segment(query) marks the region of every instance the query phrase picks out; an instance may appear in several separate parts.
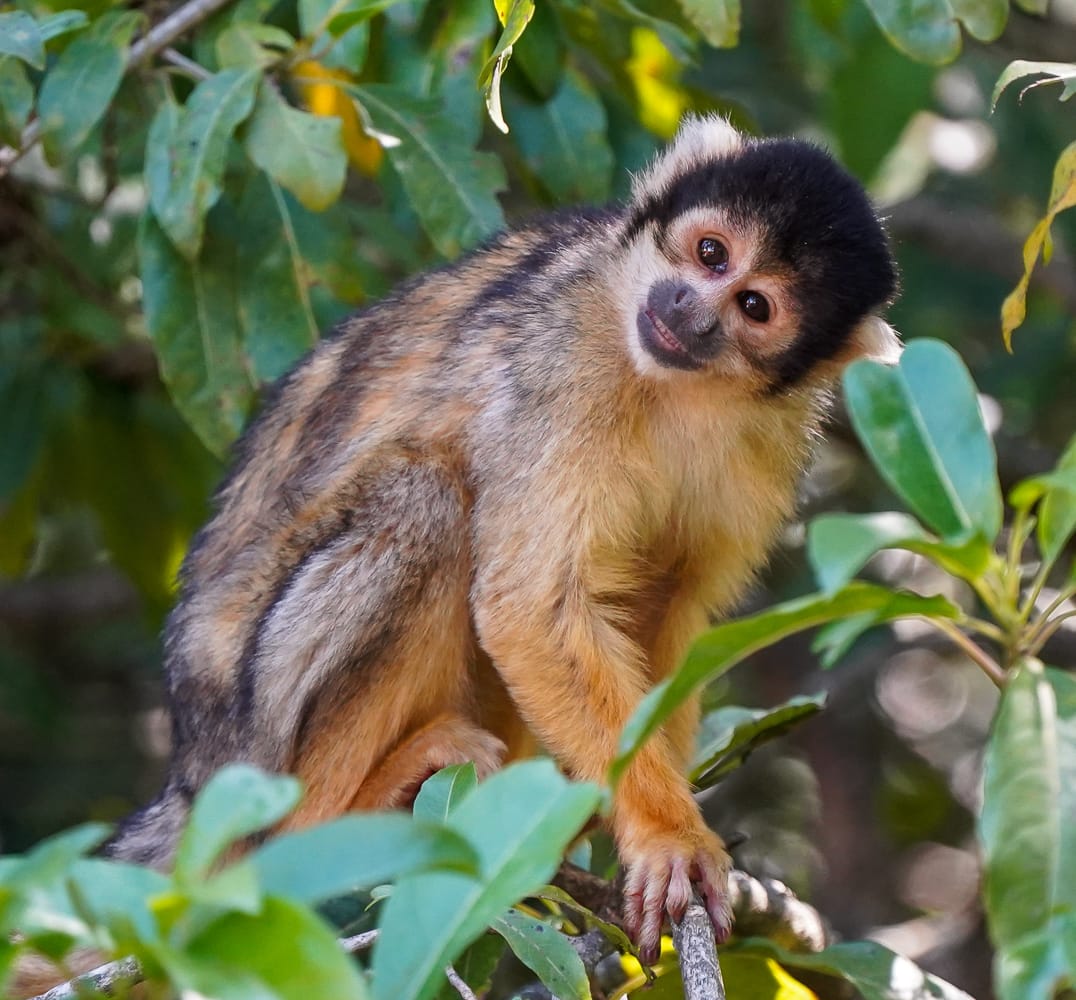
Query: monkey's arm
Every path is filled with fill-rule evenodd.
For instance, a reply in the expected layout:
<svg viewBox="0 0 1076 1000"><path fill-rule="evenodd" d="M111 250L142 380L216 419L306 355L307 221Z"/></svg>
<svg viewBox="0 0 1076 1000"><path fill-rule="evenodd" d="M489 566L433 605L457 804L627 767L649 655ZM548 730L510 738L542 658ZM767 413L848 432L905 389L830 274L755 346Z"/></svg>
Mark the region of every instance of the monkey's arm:
<svg viewBox="0 0 1076 1000"><path fill-rule="evenodd" d="M524 719L569 773L580 779L602 781L614 755L619 734L651 682L644 649L631 640L620 625L617 611L598 597L580 560L569 559L540 567L522 557L527 550L534 552L534 522L511 542L502 538L500 552L520 554L479 569L474 595L474 612L480 640L503 678ZM656 960L665 912L679 920L687 906L694 882L704 897L719 939L728 935L731 923L726 894L728 859L718 838L706 827L678 765L681 753L662 732L649 741L633 760L616 790L611 824L625 869L625 920L645 959ZM560 538L542 540L540 552L571 552L565 527Z"/></svg>

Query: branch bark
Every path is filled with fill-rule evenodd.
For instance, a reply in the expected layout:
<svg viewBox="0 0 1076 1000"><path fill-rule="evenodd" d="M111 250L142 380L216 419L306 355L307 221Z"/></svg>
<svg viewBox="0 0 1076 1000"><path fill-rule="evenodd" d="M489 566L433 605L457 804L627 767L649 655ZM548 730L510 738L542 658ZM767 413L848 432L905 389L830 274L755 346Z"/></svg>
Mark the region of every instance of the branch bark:
<svg viewBox="0 0 1076 1000"><path fill-rule="evenodd" d="M673 941L678 955L685 1000L726 1000L726 994L711 923L707 912L696 897L686 910L683 920L673 926Z"/></svg>

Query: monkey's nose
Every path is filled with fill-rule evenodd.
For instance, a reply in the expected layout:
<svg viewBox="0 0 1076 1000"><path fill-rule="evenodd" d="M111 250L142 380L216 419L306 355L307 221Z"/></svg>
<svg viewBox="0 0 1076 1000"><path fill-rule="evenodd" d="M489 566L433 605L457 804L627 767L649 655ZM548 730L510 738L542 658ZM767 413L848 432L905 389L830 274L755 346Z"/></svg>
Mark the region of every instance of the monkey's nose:
<svg viewBox="0 0 1076 1000"><path fill-rule="evenodd" d="M695 290L689 285L669 280L657 281L650 289L647 298L647 306L661 315L671 318L676 319L693 308L697 302L698 296Z"/></svg>

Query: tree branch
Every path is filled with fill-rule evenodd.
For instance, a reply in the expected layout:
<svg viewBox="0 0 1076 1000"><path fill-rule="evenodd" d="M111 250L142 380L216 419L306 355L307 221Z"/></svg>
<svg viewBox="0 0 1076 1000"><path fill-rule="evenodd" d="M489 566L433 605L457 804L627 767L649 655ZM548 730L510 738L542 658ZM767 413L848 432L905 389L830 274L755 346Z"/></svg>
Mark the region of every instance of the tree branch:
<svg viewBox="0 0 1076 1000"><path fill-rule="evenodd" d="M190 29L233 1L231 0L191 0L154 27L132 45L128 53L125 71L129 71L170 46ZM4 176L13 164L29 151L41 138L40 120L36 119L24 128L17 148L6 146L0 148L0 177Z"/></svg>
<svg viewBox="0 0 1076 1000"><path fill-rule="evenodd" d="M678 955L685 1000L726 1000L726 994L716 948L712 925L707 912L696 897L688 907L682 921L673 925L673 941Z"/></svg>

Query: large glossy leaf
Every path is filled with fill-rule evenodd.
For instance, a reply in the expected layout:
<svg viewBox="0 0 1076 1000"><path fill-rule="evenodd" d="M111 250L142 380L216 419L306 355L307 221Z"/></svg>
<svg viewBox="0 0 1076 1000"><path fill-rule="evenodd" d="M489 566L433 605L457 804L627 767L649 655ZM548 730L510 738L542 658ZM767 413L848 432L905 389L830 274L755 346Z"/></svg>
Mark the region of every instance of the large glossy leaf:
<svg viewBox="0 0 1076 1000"><path fill-rule="evenodd" d="M79 147L105 113L121 82L126 65L126 51L132 35L143 18L138 12L114 11L103 16L71 43L45 77L38 99L38 112L41 123L44 150L50 162L56 163Z"/></svg>
<svg viewBox="0 0 1076 1000"><path fill-rule="evenodd" d="M520 98L509 99L509 113L518 128L513 135L528 164L555 199L562 203L603 203L608 200L614 158L606 134L606 117L603 104L591 84L579 73L569 70L564 73L560 86L551 99L541 104Z"/></svg>
<svg viewBox="0 0 1076 1000"><path fill-rule="evenodd" d="M418 100L399 88L379 85L349 86L345 88L357 99L378 129L400 140L398 145L387 149L387 153L424 228L439 251L446 257L452 257L504 226L504 216L494 194L506 184L503 166L493 154L477 152L462 142L436 104Z"/></svg>
<svg viewBox="0 0 1076 1000"><path fill-rule="evenodd" d="M306 211L263 173L250 180L237 208L238 220L244 238L238 246L238 307L243 339L254 377L259 381L272 382L286 371L316 343L319 331L310 298L310 268L300 248L296 231L296 216Z"/></svg>
<svg viewBox="0 0 1076 1000"><path fill-rule="evenodd" d="M974 382L956 351L940 341L925 339L911 342L895 367L862 360L851 365L844 376L845 395L854 427L880 473L914 510L948 542L965 544L976 532L991 544L1001 528L1002 503L993 446L979 411Z"/></svg>
<svg viewBox="0 0 1076 1000"><path fill-rule="evenodd" d="M272 84L263 81L245 135L245 147L250 158L311 211L321 211L333 204L341 193L346 175L347 157L342 140L342 124L340 118L317 116L291 107Z"/></svg>
<svg viewBox="0 0 1076 1000"><path fill-rule="evenodd" d="M139 238L143 300L148 332L155 345L161 373L176 407L210 450L222 456L241 429L253 395L240 344L233 256L230 243L211 234L199 258L192 262L182 258L150 213L143 215Z"/></svg>
<svg viewBox="0 0 1076 1000"><path fill-rule="evenodd" d="M852 514L823 515L814 519L808 527L808 557L818 583L826 593L834 593L851 580L872 556L882 549L892 548L908 550L926 556L948 571L964 579L977 579L987 567L992 549L979 535L963 544L947 544L930 535L910 516L896 511L864 515Z"/></svg>
<svg viewBox="0 0 1076 1000"><path fill-rule="evenodd" d="M37 69L43 69L45 62L44 41L36 21L29 13L19 10L14 10L0 13L0 55L12 56L25 62Z"/></svg>
<svg viewBox="0 0 1076 1000"><path fill-rule="evenodd" d="M468 837L481 859L481 877L434 873L402 879L386 903L373 962L375 996L381 1000L422 1000L435 995L443 979L443 968L509 907L547 882L556 868L564 848L599 804L601 793L597 786L568 783L550 761L532 761L505 768L477 787L449 815L446 824Z"/></svg>
<svg viewBox="0 0 1076 1000"><path fill-rule="evenodd" d="M1008 0L920 0L916 4L904 0L867 0L867 5L885 34L898 49L915 59L934 64L949 62L959 54L961 41L958 21L962 22L969 34L982 41L990 41L998 37L1004 28L1008 14Z"/></svg>
<svg viewBox="0 0 1076 1000"><path fill-rule="evenodd" d="M591 994L586 970L581 959L566 937L549 924L511 908L493 921L491 927L503 937L517 957L540 978L542 982L557 1000L590 1000Z"/></svg>
<svg viewBox="0 0 1076 1000"><path fill-rule="evenodd" d="M146 179L152 210L169 238L185 257L194 260L201 245L206 213L218 200L232 134L251 112L260 73L255 69L227 69L198 84L178 114L165 102L154 121L146 157Z"/></svg>
<svg viewBox="0 0 1076 1000"><path fill-rule="evenodd" d="M213 923L189 944L184 954L177 985L209 997L271 997L277 1000L330 1000L365 1000L369 995L364 976L349 955L342 950L329 927L308 910L285 900L269 899L257 916L231 913ZM231 976L256 983L259 987L253 995L245 989L237 989L237 982L222 995L217 984Z"/></svg>
<svg viewBox="0 0 1076 1000"><path fill-rule="evenodd" d="M176 878L191 882L205 877L226 848L241 838L265 829L282 818L294 807L301 797L301 785L293 776L271 775L245 764L232 764L220 770L196 796L186 828L181 836L175 858Z"/></svg>
<svg viewBox="0 0 1076 1000"><path fill-rule="evenodd" d="M704 633L693 645L681 667L669 678L650 691L629 720L620 739L617 756L611 768L610 779L615 782L639 747L703 684L713 680L756 651L794 633L838 619L869 612L875 615L878 622L906 616L928 615L952 618L959 614L959 609L942 597L925 597L855 582L833 596L816 595L783 603L755 615L719 625Z"/></svg>
<svg viewBox="0 0 1076 1000"><path fill-rule="evenodd" d="M752 937L741 947L744 952L770 955L789 968L814 971L844 979L853 985L865 1000L974 1000L967 993L922 969L910 960L874 942L867 941L839 943L813 954L788 951L767 940Z"/></svg>
<svg viewBox="0 0 1076 1000"><path fill-rule="evenodd" d="M985 899L992 937L996 947L996 978L1000 1000L1023 1000L1052 997L1056 986L1076 984L1076 677L1029 660L1018 665L1004 691L988 746L984 766L984 794L980 828L985 858Z"/></svg>
<svg viewBox="0 0 1076 1000"><path fill-rule="evenodd" d="M824 706L826 698L824 693L811 696L797 696L778 706L766 709L751 709L740 706L726 706L713 711L703 719L699 741L702 745L691 765L689 776L692 783L700 789L710 787L742 764L754 749L787 733L798 724L818 714Z"/></svg>
<svg viewBox="0 0 1076 1000"><path fill-rule="evenodd" d="M479 862L475 851L461 833L430 822L417 821L406 815L396 813L376 814L349 815L311 829L281 835L260 848L249 858L266 893L286 897L307 903L317 903L356 889L365 888L418 872L430 870L454 871L477 875Z"/></svg>

